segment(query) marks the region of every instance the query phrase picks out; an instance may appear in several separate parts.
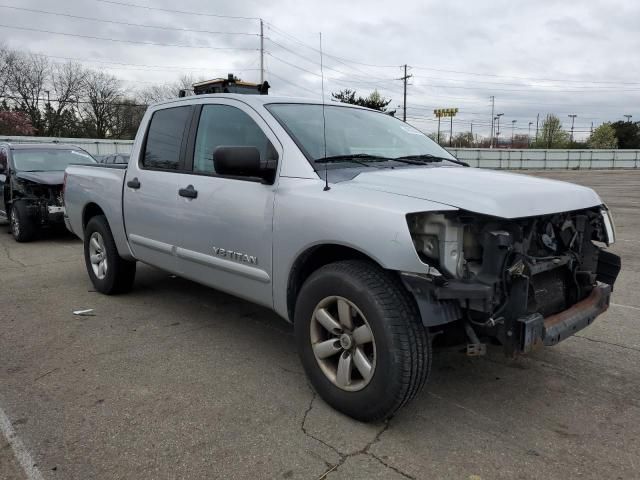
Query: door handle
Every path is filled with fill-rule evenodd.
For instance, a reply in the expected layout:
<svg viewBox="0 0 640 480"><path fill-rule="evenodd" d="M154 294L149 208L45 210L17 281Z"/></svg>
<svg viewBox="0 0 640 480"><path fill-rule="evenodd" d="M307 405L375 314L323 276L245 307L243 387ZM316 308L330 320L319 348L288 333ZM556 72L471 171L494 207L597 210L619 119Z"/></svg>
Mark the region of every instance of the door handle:
<svg viewBox="0 0 640 480"><path fill-rule="evenodd" d="M179 193L180 196L193 199L198 197L197 196L198 192L194 189L193 185L189 185L185 188L180 188Z"/></svg>
<svg viewBox="0 0 640 480"><path fill-rule="evenodd" d="M127 184L128 187L134 189L138 189L141 187L141 183L139 181L137 177L132 178L134 179L128 181Z"/></svg>

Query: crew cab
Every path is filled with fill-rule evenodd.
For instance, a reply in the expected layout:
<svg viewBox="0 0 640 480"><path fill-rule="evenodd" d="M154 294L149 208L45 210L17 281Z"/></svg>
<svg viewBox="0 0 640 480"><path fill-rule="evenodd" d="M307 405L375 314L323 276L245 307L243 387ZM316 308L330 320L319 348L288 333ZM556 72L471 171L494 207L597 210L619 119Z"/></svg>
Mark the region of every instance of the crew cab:
<svg viewBox="0 0 640 480"><path fill-rule="evenodd" d="M616 239L611 214L594 190L573 184L496 171L468 168L415 128L384 113L344 104L287 98L217 94L182 98L150 106L142 121L127 165L68 166L64 197L67 227L83 240L87 272L97 291L107 294L126 292L133 287L137 260L270 308L293 324L297 351L312 385L331 406L361 421L386 419L416 395L429 375L434 343L459 343L471 355L483 354L487 344L499 344L510 357L555 344L590 324L608 306L612 288L620 268L620 258L606 249Z"/></svg>
<svg viewBox="0 0 640 480"><path fill-rule="evenodd" d="M25 242L32 240L41 229L56 226L63 226L62 186L65 168L71 163L83 164L94 164L95 160L85 151L75 146L43 143L24 144L2 143L0 147L0 217L9 221L11 231L16 241Z"/></svg>

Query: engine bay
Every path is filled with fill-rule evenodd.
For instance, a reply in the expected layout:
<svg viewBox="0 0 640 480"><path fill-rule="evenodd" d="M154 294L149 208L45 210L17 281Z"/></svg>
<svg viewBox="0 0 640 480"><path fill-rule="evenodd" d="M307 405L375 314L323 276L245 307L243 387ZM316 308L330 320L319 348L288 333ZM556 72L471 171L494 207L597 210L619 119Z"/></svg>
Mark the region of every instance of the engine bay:
<svg viewBox="0 0 640 480"><path fill-rule="evenodd" d="M421 310L427 326L457 322L479 334L498 339L501 344L510 344L510 352L523 348L521 339L517 338L515 325L523 319L536 315L540 321L560 313L589 298L600 282L612 287L620 268L620 258L606 250L604 246L614 243L615 235L606 206L591 209L509 220L464 212L413 214L408 216L408 224L418 256L428 267L428 272L421 280L402 278L412 292L418 287L423 293Z"/></svg>

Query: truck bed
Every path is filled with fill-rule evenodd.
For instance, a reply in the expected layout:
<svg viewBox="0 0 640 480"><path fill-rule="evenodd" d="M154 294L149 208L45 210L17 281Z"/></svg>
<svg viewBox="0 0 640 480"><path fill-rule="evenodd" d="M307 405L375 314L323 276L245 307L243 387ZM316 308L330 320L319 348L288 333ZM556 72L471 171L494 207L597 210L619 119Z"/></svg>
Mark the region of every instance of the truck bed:
<svg viewBox="0 0 640 480"><path fill-rule="evenodd" d="M130 257L130 251L127 243L123 217L122 200L123 189L127 166L123 164L94 164L92 165L69 165L66 170L66 180L64 193L65 219L68 228L79 237L83 239L84 223L84 214L87 208L100 208L107 218L115 240L120 255L126 258Z"/></svg>

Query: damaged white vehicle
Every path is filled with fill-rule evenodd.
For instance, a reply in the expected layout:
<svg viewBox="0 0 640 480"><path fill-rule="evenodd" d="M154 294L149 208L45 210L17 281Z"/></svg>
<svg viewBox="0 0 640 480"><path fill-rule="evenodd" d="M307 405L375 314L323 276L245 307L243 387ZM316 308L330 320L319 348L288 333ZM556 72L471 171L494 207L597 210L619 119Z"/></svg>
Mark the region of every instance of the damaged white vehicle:
<svg viewBox="0 0 640 480"><path fill-rule="evenodd" d="M605 249L616 237L610 213L594 190L568 183L466 167L416 129L386 114L343 104L323 105L304 100L253 95L220 94L185 97L150 107L141 124L128 165L71 166L67 170L65 193L67 227L84 240L87 271L97 290L107 294L128 291L134 284L136 260L156 266L175 274L267 306L294 324L297 350L309 378L320 395L335 408L359 420L372 421L389 417L417 394L429 376L433 344L460 344L471 355L483 354L488 343L501 345L507 355L525 354L539 347L553 345L592 323L608 306L612 288L620 269L620 258Z"/></svg>

